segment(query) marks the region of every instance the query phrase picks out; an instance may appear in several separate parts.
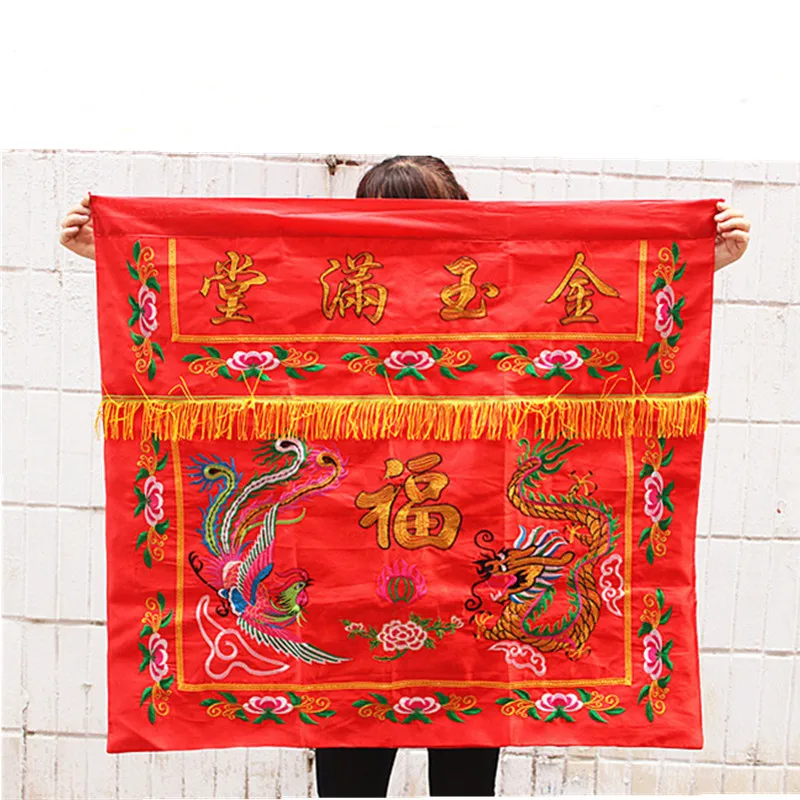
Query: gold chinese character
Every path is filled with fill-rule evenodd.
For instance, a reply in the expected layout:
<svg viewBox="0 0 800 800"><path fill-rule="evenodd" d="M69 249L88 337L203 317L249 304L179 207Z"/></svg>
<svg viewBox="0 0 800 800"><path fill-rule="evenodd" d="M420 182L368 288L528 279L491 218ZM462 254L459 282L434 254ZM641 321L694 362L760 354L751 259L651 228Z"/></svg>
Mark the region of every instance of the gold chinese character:
<svg viewBox="0 0 800 800"><path fill-rule="evenodd" d="M243 297L252 286L264 284L268 281L268 277L258 270L252 269L253 261L249 256L239 254L234 251L227 251L228 261L216 261L213 276L205 276L200 294L207 298L212 282L217 282L217 290L221 303L215 306L222 316L210 318L211 323L216 325L231 321L253 322L253 316L243 313L246 308Z"/></svg>
<svg viewBox="0 0 800 800"><path fill-rule="evenodd" d="M383 265L375 261L371 253L363 252L354 257L347 255L345 267L337 259L328 259L331 266L319 277L323 290L322 311L326 318L331 320L337 311L343 318L348 309L352 308L356 316L361 317L366 308L374 307L373 312L363 314L373 325L379 322L384 312L388 298L388 291L382 284L369 282L374 278L369 269L381 269ZM344 279L339 281L333 293L325 278L340 269Z"/></svg>
<svg viewBox="0 0 800 800"><path fill-rule="evenodd" d="M575 257L574 263L554 292L545 302L550 303L557 299L565 289L569 289L565 297L565 308L566 316L559 321L564 325L577 322L587 322L595 323L599 320L594 314L590 313L593 305L590 298L594 293L588 284L593 285L601 294L611 297L620 297L618 291L598 278L590 268L584 264L585 257L583 253L578 252Z"/></svg>
<svg viewBox="0 0 800 800"><path fill-rule="evenodd" d="M445 473L431 470L440 464L442 459L438 453L430 453L409 459L405 464L394 458L386 460L385 479L391 480L402 477L406 469L410 474L399 484L389 483L374 492L360 492L355 499L355 506L368 511L359 521L361 528L377 527L377 543L383 550L390 547L390 521L396 543L406 549L416 549L427 546L445 550L453 545L459 532L462 518L461 512L453 505L431 502L439 500L444 490L449 484L449 478ZM407 500L395 513L393 523L391 518L395 501L402 490Z"/></svg>
<svg viewBox="0 0 800 800"><path fill-rule="evenodd" d="M493 298L499 295L499 288L491 283L483 283L480 287L483 294L479 300L478 308L466 308L478 295L478 288L472 282L473 277L478 268L477 262L468 257L461 257L451 264L445 265L445 269L454 275L460 277L460 281L444 288L441 292L440 297L445 307L440 310L440 315L443 320L450 321L462 318L476 319L485 317L487 313L485 298Z"/></svg>

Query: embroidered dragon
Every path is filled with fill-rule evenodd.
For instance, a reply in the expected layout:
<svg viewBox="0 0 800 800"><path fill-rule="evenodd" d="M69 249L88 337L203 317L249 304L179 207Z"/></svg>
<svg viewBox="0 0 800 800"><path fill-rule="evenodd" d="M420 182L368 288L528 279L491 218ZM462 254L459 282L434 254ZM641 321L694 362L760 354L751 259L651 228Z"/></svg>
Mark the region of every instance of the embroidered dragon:
<svg viewBox="0 0 800 800"><path fill-rule="evenodd" d="M224 617L232 611L240 628L252 639L305 663L339 663L345 660L301 640L298 630L304 619L311 577L305 569L295 566L280 572L274 561L276 526L300 523L306 511L293 518L280 519L278 514L295 508L299 503L334 488L341 482L344 472L341 456L331 448L311 449L300 439L284 438L260 444L255 450L254 461L267 469L246 480L232 459L201 456L194 458L188 471L193 483L210 496L199 531L208 554L203 560L196 552L189 553L189 562L197 576L222 599L216 613Z"/></svg>
<svg viewBox="0 0 800 800"><path fill-rule="evenodd" d="M522 439L525 452L519 456L517 466L508 484L507 498L522 514L536 519L565 523L572 538L586 549L575 553L557 529L545 530L540 526L528 532L521 526L519 535L512 546L495 551L489 547L495 538L489 530L476 533L475 541L484 551L476 562L479 576L465 605L472 612L477 636L491 641L514 640L529 644L542 652L562 651L569 659L578 660L589 653L588 641L599 619L601 599L596 586L595 565L614 551L619 523L610 507L598 502L581 479L564 495L545 494L541 489L542 482L562 470L568 453L580 446L567 440L531 443ZM565 574L567 611L559 618L547 624L542 619L556 596L556 581ZM503 606L499 616L481 610L483 602L475 590L482 584L488 585L493 600Z"/></svg>

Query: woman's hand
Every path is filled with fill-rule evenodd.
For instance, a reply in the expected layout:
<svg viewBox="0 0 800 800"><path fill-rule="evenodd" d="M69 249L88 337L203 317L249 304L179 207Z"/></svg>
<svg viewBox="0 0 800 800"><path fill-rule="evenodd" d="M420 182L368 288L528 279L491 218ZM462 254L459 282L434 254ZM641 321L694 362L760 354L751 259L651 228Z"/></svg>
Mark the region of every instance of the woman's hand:
<svg viewBox="0 0 800 800"><path fill-rule="evenodd" d="M715 246L715 270L719 270L739 259L746 251L749 242L751 224L740 211L730 208L729 204L723 201L717 204L718 212L715 216L717 227Z"/></svg>
<svg viewBox="0 0 800 800"><path fill-rule="evenodd" d="M68 249L83 257L95 260L95 244L90 205L90 199L87 194L82 200L80 205L72 208L62 222L62 231L60 237L60 243Z"/></svg>

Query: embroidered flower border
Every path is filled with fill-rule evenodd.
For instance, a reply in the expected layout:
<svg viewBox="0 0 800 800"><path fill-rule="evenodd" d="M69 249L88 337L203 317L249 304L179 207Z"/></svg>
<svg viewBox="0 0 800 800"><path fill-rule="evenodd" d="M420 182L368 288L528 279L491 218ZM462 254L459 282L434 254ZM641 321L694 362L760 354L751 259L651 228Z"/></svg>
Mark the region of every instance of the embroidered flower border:
<svg viewBox="0 0 800 800"><path fill-rule="evenodd" d="M672 615L673 607L665 608L665 597L663 591L659 588L643 597L644 608L641 616L642 624L637 634L643 641L643 670L650 680L642 686L637 699L638 705L645 701L645 715L651 724L657 716L663 715L666 710L666 696L669 691L668 685L672 678L673 665L669 654L673 646L674 640L664 641L660 628L668 623Z"/></svg>
<svg viewBox="0 0 800 800"><path fill-rule="evenodd" d="M132 250L133 264L126 260L126 264L131 277L139 283L137 295L129 294L128 301L132 312L127 324L133 343L132 348L135 358L135 368L137 373L146 373L149 380L153 380L157 371L155 355L164 363L165 357L162 347L152 338L158 327L158 309L157 296L162 292L157 278L158 272L153 262L155 254L153 248L149 246L142 247L141 242L135 241ZM138 322L138 334L134 329Z"/></svg>
<svg viewBox="0 0 800 800"><path fill-rule="evenodd" d="M138 470L134 483L134 491L137 501L133 514L135 518L142 515L148 527L138 535L135 547L136 551L143 545L142 557L145 565L150 569L155 561L162 561L164 557L164 547L167 541L167 530L169 526L169 519L164 516L164 485L156 478L156 473L162 471L167 466L168 452L160 458L160 442L154 435L151 440L144 439L141 443L141 454L137 462Z"/></svg>
<svg viewBox="0 0 800 800"><path fill-rule="evenodd" d="M143 657L139 667L140 674L148 667L152 683L144 688L140 701L140 708L147 702L147 716L150 723L155 724L158 716L164 716L169 713L168 701L171 694L170 688L174 681L174 675L170 675L168 641L159 632L169 625L173 618L173 611L166 611L164 595L158 591L156 598L150 597L145 601L146 612L142 618L143 627L139 634L138 645Z"/></svg>
<svg viewBox="0 0 800 800"><path fill-rule="evenodd" d="M646 544L645 556L648 563L652 565L656 557L663 557L667 551L667 538L670 534L669 526L672 522L675 509L671 494L675 485L674 479L665 484L662 469L671 463L674 455L674 446L665 453L667 441L664 437L646 440L646 450L642 460L643 466L639 474L644 486L644 512L652 524L642 530L639 541L640 548ZM671 513L665 517L665 509Z"/></svg>
<svg viewBox="0 0 800 800"><path fill-rule="evenodd" d="M679 266L680 250L677 243L673 242L671 248L662 247L659 253L659 263L655 270L655 280L651 287L651 295L655 295L655 320L654 327L660 338L651 345L646 356L647 361L656 356L653 366L653 375L659 382L663 374L671 374L675 368L674 360L679 350L677 344L680 339L684 323L680 313L685 303L685 296L677 296L673 287L683 276L687 265L685 261Z"/></svg>

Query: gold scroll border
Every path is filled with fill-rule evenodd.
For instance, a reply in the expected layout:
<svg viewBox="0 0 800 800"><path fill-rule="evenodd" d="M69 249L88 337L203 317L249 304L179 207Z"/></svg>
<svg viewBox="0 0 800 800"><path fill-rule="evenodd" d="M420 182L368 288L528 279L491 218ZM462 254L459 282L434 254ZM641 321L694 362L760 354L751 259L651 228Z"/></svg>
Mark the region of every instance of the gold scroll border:
<svg viewBox="0 0 800 800"><path fill-rule="evenodd" d="M231 343L278 342L337 342L341 343L362 342L367 338L372 342L411 341L476 341L549 340L624 341L643 342L644 338L646 295L646 278L648 241L640 239L637 326L637 333L577 333L566 331L540 332L508 332L490 333L486 332L434 334L381 334L366 332L358 335L336 334L244 334L215 335L181 334L180 329L177 297L177 239L171 236L168 240L168 261L170 296L171 340L175 342L220 344Z"/></svg>
<svg viewBox="0 0 800 800"><path fill-rule="evenodd" d="M309 692L343 690L392 690L415 687L490 688L504 689L546 687L568 687L632 685L632 527L634 483L634 470L632 437L625 437L626 481L626 500L624 530L625 555L624 596L624 616L625 676L617 678L548 680L544 679L512 682L484 681L411 680L382 683L356 681L306 684L228 683L188 684L184 678L183 628L184 608L184 500L179 446L177 442L172 442L172 459L175 481L177 531L176 596L176 670L178 691L202 691L235 690Z"/></svg>

